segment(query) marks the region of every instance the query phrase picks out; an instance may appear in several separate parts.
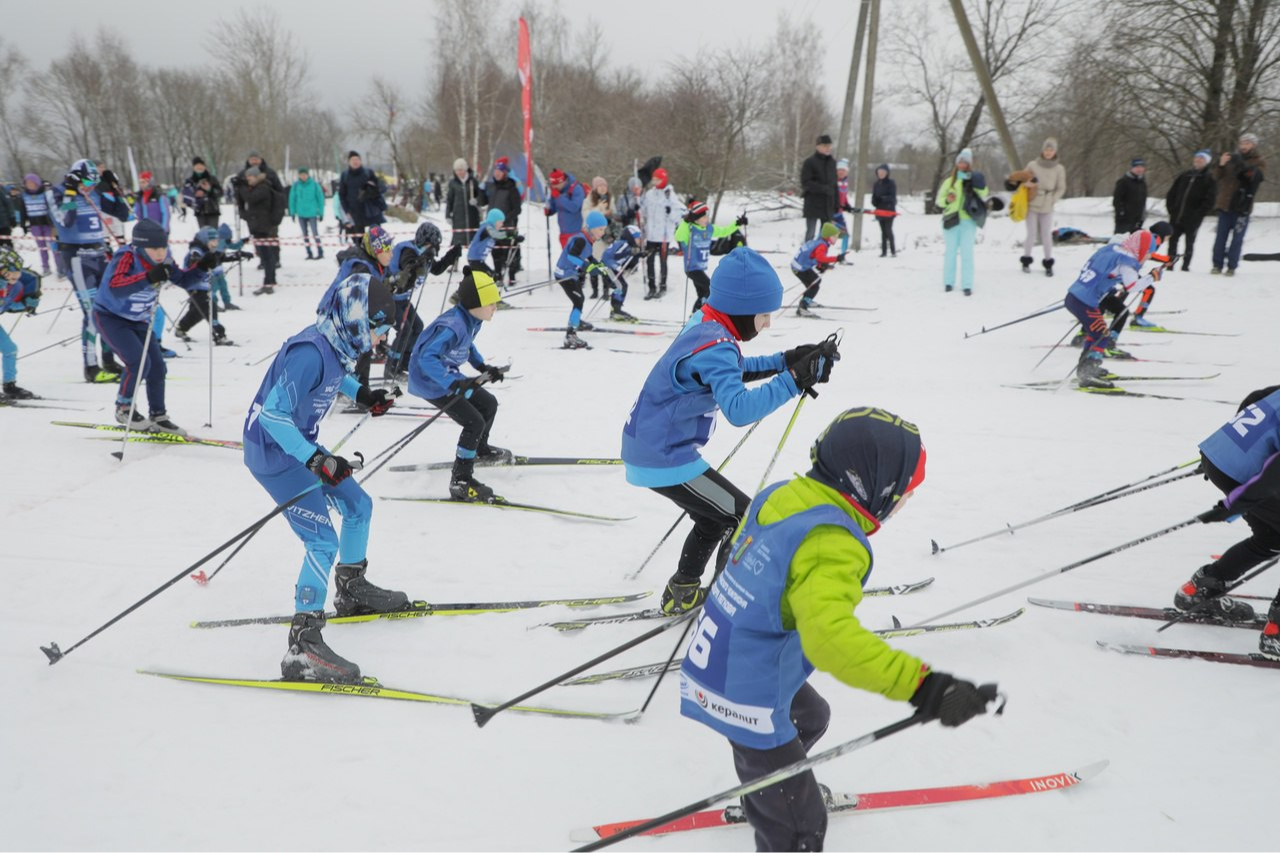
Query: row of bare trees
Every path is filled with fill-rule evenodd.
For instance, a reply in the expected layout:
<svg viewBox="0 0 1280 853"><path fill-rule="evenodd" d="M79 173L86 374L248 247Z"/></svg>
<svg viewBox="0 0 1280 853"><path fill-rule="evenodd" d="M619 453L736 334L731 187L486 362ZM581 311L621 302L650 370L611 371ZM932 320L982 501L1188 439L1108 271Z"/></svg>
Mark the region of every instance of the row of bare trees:
<svg viewBox="0 0 1280 853"><path fill-rule="evenodd" d="M110 31L76 37L68 53L41 69L31 68L17 51L0 43L0 153L6 175L37 168L56 176L72 159L89 154L120 170L131 146L141 166L180 181L194 153L203 156L221 175L235 170L251 148L280 168L288 145L294 162L338 171L346 148L359 147L387 172L416 183L431 172L448 174L454 157L464 157L483 173L495 157L521 151L520 90L515 68L517 10L500 0L438 0L424 85L372 76L364 94L338 113L324 107L307 81L307 57L280 19L270 10L240 14L214 28L208 67L197 71L147 67L132 59L126 43ZM1034 158L1044 137L1057 136L1072 194L1105 194L1133 156L1147 158L1149 180L1158 192L1203 146L1226 151L1243 130L1262 135L1264 153L1280 140L1280 4L1271 0L1090 0L965 0L980 47L1024 161ZM609 61L617 41L641 36L570 21L556 5L526 1L521 10L533 33L534 157L544 172L559 166L586 180L599 173L620 185L635 163L659 153L679 190L714 201L728 189L791 189L818 133L833 131L840 92L823 85L820 23L779 16L769 41L720 45L639 70ZM881 63L868 162L893 162L902 193L934 188L961 148L972 147L989 174L1008 167L953 20L936 0L901 0L881 34ZM1274 199L1280 178L1263 188Z"/></svg>

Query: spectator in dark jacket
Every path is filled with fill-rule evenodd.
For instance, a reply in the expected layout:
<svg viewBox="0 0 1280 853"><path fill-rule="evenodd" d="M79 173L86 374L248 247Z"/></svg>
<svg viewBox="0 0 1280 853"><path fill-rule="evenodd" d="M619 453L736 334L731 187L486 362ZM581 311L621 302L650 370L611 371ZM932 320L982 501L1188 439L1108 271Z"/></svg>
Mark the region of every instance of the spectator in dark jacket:
<svg viewBox="0 0 1280 853"><path fill-rule="evenodd" d="M888 163L877 165L876 172L877 179L872 188L871 201L876 213L876 219L881 231L881 257L885 257L887 252L896 258L896 247L893 227L895 216L881 216L879 212L896 212L897 192L896 183L890 176L890 168Z"/></svg>
<svg viewBox="0 0 1280 853"><path fill-rule="evenodd" d="M348 167L339 178L338 193L342 206L352 220L348 229L354 243L358 243L366 228L386 222L384 214L387 204L385 199L386 187L372 170L364 167L359 154L355 150L348 152Z"/></svg>
<svg viewBox="0 0 1280 853"><path fill-rule="evenodd" d="M466 160L458 157L454 162L454 177L449 181L447 198L445 206L445 214L453 230L451 241L452 245L468 246L473 238L481 220L481 208L489 202Z"/></svg>
<svg viewBox="0 0 1280 853"><path fill-rule="evenodd" d="M516 273L521 270L521 254L519 244L523 239L518 233L518 223L522 202L521 186L510 175L510 163L508 157L500 157L496 160L491 177L484 183L483 192L487 198L490 209L497 209L504 213L503 231L504 237L495 244L492 255L495 269L494 278L500 285L504 280L514 285Z"/></svg>
<svg viewBox="0 0 1280 853"><path fill-rule="evenodd" d="M1144 221L1148 190L1145 180L1145 160L1135 157L1131 162L1130 169L1116 182L1113 194L1114 224L1114 233L1132 233L1141 229Z"/></svg>
<svg viewBox="0 0 1280 853"><path fill-rule="evenodd" d="M1225 275L1233 275L1239 261L1255 195L1264 178L1266 163L1257 150L1258 137L1250 132L1240 136L1237 151L1230 153L1223 153L1213 171L1217 184L1215 206L1218 212L1217 230L1213 252L1213 274L1222 273L1225 266ZM1232 238L1228 249L1228 237Z"/></svg>
<svg viewBox="0 0 1280 853"><path fill-rule="evenodd" d="M832 143L830 136L824 134L818 137L815 152L802 165L800 180L803 197L803 214L806 220L805 242L812 240L820 224L831 221L837 209L838 194L836 162L831 155Z"/></svg>
<svg viewBox="0 0 1280 853"><path fill-rule="evenodd" d="M240 212L248 227L264 272L263 286L254 295L273 294L279 260L278 227L284 216L287 204L284 190L277 175L265 162L257 152L251 152L246 163L246 168L233 179L236 189L236 197Z"/></svg>
<svg viewBox="0 0 1280 853"><path fill-rule="evenodd" d="M1186 240L1181 269L1187 272L1191 260L1197 233L1202 221L1213 210L1216 188L1216 183L1209 171L1213 153L1207 149L1196 152L1193 158L1193 166L1175 178L1166 198L1168 216L1172 229L1168 250L1165 254L1171 257L1178 253L1178 242L1185 234Z"/></svg>
<svg viewBox="0 0 1280 853"><path fill-rule="evenodd" d="M210 173L204 160L197 155L192 161L192 172L185 182L182 195L184 205L191 208L195 214L198 227L218 227L220 218L220 201L222 197L222 189L216 177Z"/></svg>

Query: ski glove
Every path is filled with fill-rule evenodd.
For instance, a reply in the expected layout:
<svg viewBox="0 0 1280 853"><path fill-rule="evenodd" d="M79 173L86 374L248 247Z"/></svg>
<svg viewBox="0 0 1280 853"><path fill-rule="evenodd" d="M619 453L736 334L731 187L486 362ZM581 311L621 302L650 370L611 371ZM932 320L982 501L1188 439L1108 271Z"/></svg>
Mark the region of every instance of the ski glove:
<svg viewBox="0 0 1280 853"><path fill-rule="evenodd" d="M909 702L927 719L938 719L944 727L955 727L961 725L976 716L986 713L988 700L973 683L955 678L947 673L934 671L927 674Z"/></svg>
<svg viewBox="0 0 1280 853"><path fill-rule="evenodd" d="M222 259L220 253L213 251L205 254L198 260L196 266L200 269L206 271L211 271L221 263Z"/></svg>
<svg viewBox="0 0 1280 853"><path fill-rule="evenodd" d="M343 457L331 455L322 449L318 449L307 462L305 466L320 479L326 485L336 485L351 476L353 472L363 467L363 455L359 453L354 454L356 461L352 463Z"/></svg>
<svg viewBox="0 0 1280 853"><path fill-rule="evenodd" d="M783 354L785 364L788 370L792 369L799 363L808 357L814 351L818 349L819 345L809 344L799 346L786 351Z"/></svg>
<svg viewBox="0 0 1280 853"><path fill-rule="evenodd" d="M394 398L399 394L399 389L393 389L389 391L385 389L371 390L366 386L360 386L356 396L356 402L367 409L372 416L376 417L384 415L394 404Z"/></svg>
<svg viewBox="0 0 1280 853"><path fill-rule="evenodd" d="M749 223L748 216L744 213L735 220L735 224L740 227L747 226Z"/></svg>
<svg viewBox="0 0 1280 853"><path fill-rule="evenodd" d="M1198 515L1197 519L1202 523L1208 524L1217 522L1226 521L1238 515L1237 511L1228 508L1223 501L1219 501L1214 507L1207 511Z"/></svg>
<svg viewBox="0 0 1280 853"><path fill-rule="evenodd" d="M828 382L833 364L840 357L833 340L816 347L789 368L797 386L802 391L808 392L813 396L817 396L812 390L814 385Z"/></svg>
<svg viewBox="0 0 1280 853"><path fill-rule="evenodd" d="M500 367L489 365L482 365L479 369L482 374L486 376L490 382L500 382L504 381L505 377L504 371Z"/></svg>
<svg viewBox="0 0 1280 853"><path fill-rule="evenodd" d="M165 264L159 264L152 267L146 274L147 281L153 285L158 287L168 280L170 276L169 267Z"/></svg>

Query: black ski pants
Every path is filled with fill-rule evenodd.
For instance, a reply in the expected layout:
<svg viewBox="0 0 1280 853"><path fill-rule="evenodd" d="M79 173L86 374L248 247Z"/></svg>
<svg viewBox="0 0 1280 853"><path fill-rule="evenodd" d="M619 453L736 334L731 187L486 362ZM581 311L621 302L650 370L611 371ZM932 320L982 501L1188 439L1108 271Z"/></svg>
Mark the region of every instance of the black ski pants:
<svg viewBox="0 0 1280 853"><path fill-rule="evenodd" d="M817 297L822 281L822 276L815 270L811 269L794 272L796 276L805 287L803 298L805 306Z"/></svg>
<svg viewBox="0 0 1280 853"><path fill-rule="evenodd" d="M709 469L690 481L672 486L656 487L652 490L669 499L686 512L694 524L683 545L676 574L687 583L701 579L708 561L717 548L722 551L716 563L718 570L727 555L729 538L750 506L750 498L714 469Z"/></svg>
<svg viewBox="0 0 1280 853"><path fill-rule="evenodd" d="M463 428L458 443L458 449L469 451L474 455L477 449L488 444L488 437L499 405L494 395L480 385L472 389L470 397L459 399L451 405L447 412L449 417ZM452 395L428 400L434 405L442 409L455 399Z"/></svg>
<svg viewBox="0 0 1280 853"><path fill-rule="evenodd" d="M204 290L190 291L188 304L176 327L179 332L186 333L201 321L209 318L211 310L215 324L217 319L217 310L216 305L211 306L210 293Z"/></svg>
<svg viewBox="0 0 1280 853"><path fill-rule="evenodd" d="M1170 237L1168 250L1166 254L1171 257L1178 254L1179 239L1185 236L1186 240L1185 247L1181 260L1181 271L1188 271L1193 254L1195 242L1201 222L1196 220L1195 223L1171 224L1172 232Z"/></svg>
<svg viewBox="0 0 1280 853"><path fill-rule="evenodd" d="M827 825L827 808L813 771L809 770L744 797L743 806L748 821L755 831L757 851L822 851ZM760 751L731 742L737 776L745 783L804 759L810 750L826 731L830 717L829 705L807 681L794 696L790 712L791 719L797 730L797 737L782 746Z"/></svg>
<svg viewBox="0 0 1280 853"><path fill-rule="evenodd" d="M893 229L894 221L894 217L886 216L882 217L876 216L881 235L881 253L882 257L886 252L896 255L896 248L895 237Z"/></svg>
<svg viewBox="0 0 1280 853"><path fill-rule="evenodd" d="M664 242L652 241L647 241L645 250L646 262L646 280L649 293L654 293L658 288L665 290L667 286L668 270L668 244ZM655 258L660 262L660 280L655 279Z"/></svg>
<svg viewBox="0 0 1280 853"><path fill-rule="evenodd" d="M1242 515L1252 535L1227 549L1218 560L1208 567L1208 574L1228 583L1234 581L1253 568L1280 554L1280 501L1272 500L1264 502ZM1206 477L1211 483L1226 495L1241 485L1220 470L1202 455L1202 467ZM1280 591L1274 600L1280 606Z"/></svg>
<svg viewBox="0 0 1280 853"><path fill-rule="evenodd" d="M687 276L692 283L696 293L697 297L693 306L694 311L698 311L709 298L710 292L710 279L705 271L692 271L687 273Z"/></svg>

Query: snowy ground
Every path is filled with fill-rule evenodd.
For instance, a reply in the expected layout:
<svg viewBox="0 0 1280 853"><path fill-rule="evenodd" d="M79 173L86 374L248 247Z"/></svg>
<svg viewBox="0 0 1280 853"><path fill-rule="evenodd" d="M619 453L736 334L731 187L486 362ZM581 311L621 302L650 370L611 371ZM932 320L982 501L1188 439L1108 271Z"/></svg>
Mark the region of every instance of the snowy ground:
<svg viewBox="0 0 1280 853"><path fill-rule="evenodd" d="M131 444L121 464L94 432L48 425L52 419L110 422L114 389L82 383L79 354L70 346L21 361L20 384L81 411L0 409L5 597L0 605L0 670L12 697L0 709L0 845L7 849L566 849L572 827L661 813L736 782L725 742L679 716L675 678L669 678L639 726L504 715L480 731L466 709L196 686L134 675L136 669L275 678L286 637L279 626L192 631L190 620L289 612L301 548L283 522L272 523L207 589L184 581L52 668L36 647L55 639L66 647L269 509L271 502L228 449ZM1090 248L1060 248L1057 278L1018 272L1021 226L996 217L982 234L975 296L942 293L939 219L903 215L897 260L866 251L827 277L819 302L880 307L820 322L784 317L745 352L780 350L844 328L843 359L819 399L808 401L773 478L805 470L809 443L834 414L853 405L880 405L919 424L929 450L928 480L909 509L876 536L875 584L938 577L931 589L909 597L869 599L858 613L873 628L923 617L1207 510L1219 494L1197 478L935 558L929 550L1039 514L1195 457L1197 443L1234 413L1234 405L1034 393L1001 384L1063 376L1075 356L1059 351L1034 375L1030 369L1069 323L1063 312L970 341L961 335L1058 301ZM1035 609L1003 628L894 641L944 670L1001 685L1011 698L1004 719L983 718L959 730L915 729L821 768L818 777L838 791L864 791L986 781L1064 771L1107 757L1107 773L1070 792L831 820L827 849L1265 849L1275 781L1267 747L1280 681L1273 671L1115 655L1095 649L1095 639L1155 644L1157 623ZM610 469L484 471L484 479L510 499L637 517L612 526L468 507L377 502L370 554L371 578L436 602L657 591L674 565L683 526L638 582L624 581L676 515L671 505ZM593 351L560 352L558 335L525 328L563 324L568 306L559 291L541 290L485 328L478 347L494 363L511 359L518 378L503 385L494 442L527 454L617 455L620 428L645 374L669 339L595 334ZM601 627L569 637L534 627L562 610L329 627L329 643L389 685L498 702L642 632L636 625ZM1266 264L1245 264L1233 280L1207 275L1212 224L1200 236L1196 271L1168 277L1152 310L1188 309L1162 319L1174 329L1242 333L1240 337L1127 336L1139 355L1178 362L1131 365L1133 373L1223 373L1213 382L1160 384L1160 393L1232 401L1277 380L1276 273ZM309 263L290 245L275 296L249 296L259 277L247 264L242 310L223 317L237 348L214 349L212 426L208 426L208 352L202 342L169 363L169 413L194 434L234 440L271 353L309 320L333 262ZM1193 569L1246 533L1242 524L1189 529L1026 590L1037 596L1164 606ZM911 709L817 676L813 680L834 708L827 747L905 716ZM539 703L624 712L639 706L650 683L554 688ZM786 408L767 420L726 472L744 489L754 490L791 412ZM751 850L748 828L623 843L630 850ZM1244 652L1256 648L1253 632L1192 626L1159 634L1161 644ZM750 237L791 283L786 267L803 226L754 215ZM373 495L446 495L446 476L382 472L369 486ZM22 320L14 336L25 353L74 333L80 317L67 311L49 331L49 316ZM441 420L395 462L448 460L458 429ZM417 422L389 417L368 423L349 447L373 455ZM1080 199L1066 204L1057 224L1107 234L1106 202ZM683 281L676 259L667 300L627 304L639 316L680 319ZM618 667L664 659L673 639L669 634L614 661ZM1258 218L1247 248L1280 249L1280 221ZM706 455L718 462L741 434L723 422ZM530 266L545 262L541 215L531 215ZM963 615L995 617L1024 603L1012 594ZM332 443L357 416L332 414L321 432ZM429 318L441 301L444 283L433 279L421 304ZM50 280L43 309L61 304L67 288ZM1277 578L1265 576L1248 591L1269 594ZM174 225L184 246L195 222ZM180 293L163 296L176 314Z"/></svg>

